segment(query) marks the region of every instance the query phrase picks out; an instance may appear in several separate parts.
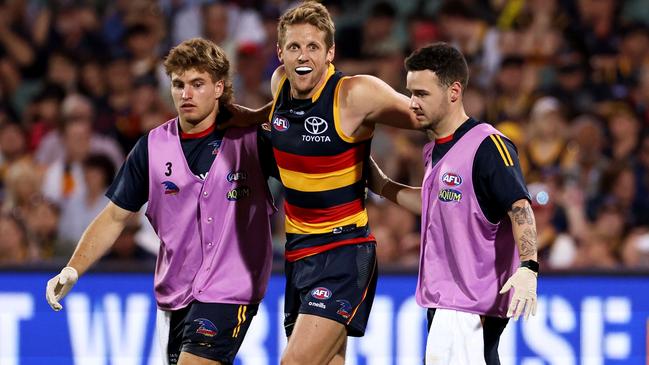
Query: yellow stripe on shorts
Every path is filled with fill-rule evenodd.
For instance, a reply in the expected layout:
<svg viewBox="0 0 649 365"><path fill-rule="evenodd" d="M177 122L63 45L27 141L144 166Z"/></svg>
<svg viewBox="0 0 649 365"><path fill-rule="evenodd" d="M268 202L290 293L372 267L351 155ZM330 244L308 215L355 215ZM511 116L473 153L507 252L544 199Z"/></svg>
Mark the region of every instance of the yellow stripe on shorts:
<svg viewBox="0 0 649 365"><path fill-rule="evenodd" d="M233 331L232 337L234 338L238 337L240 330L241 325L245 322L246 316L245 312L247 306L243 305L240 305L238 311L237 318L238 322L234 330Z"/></svg>

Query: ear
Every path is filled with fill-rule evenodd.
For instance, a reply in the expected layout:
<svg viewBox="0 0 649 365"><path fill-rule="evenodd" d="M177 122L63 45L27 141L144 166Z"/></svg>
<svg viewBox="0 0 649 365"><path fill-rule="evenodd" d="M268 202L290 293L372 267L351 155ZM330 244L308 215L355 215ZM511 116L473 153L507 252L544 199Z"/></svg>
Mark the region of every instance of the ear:
<svg viewBox="0 0 649 365"><path fill-rule="evenodd" d="M463 89L461 83L456 81L457 82L453 82L449 88L449 97L451 102L453 103L458 101L461 100L462 94Z"/></svg>
<svg viewBox="0 0 649 365"><path fill-rule="evenodd" d="M223 95L224 89L224 81L222 80L218 80L215 84L215 98L218 99Z"/></svg>
<svg viewBox="0 0 649 365"><path fill-rule="evenodd" d="M334 61L333 60L335 55L335 44L333 44L331 48L327 51L326 62L328 64L329 64Z"/></svg>
<svg viewBox="0 0 649 365"><path fill-rule="evenodd" d="M276 46L277 50L277 55L279 60L283 65L283 51L279 43L278 42Z"/></svg>

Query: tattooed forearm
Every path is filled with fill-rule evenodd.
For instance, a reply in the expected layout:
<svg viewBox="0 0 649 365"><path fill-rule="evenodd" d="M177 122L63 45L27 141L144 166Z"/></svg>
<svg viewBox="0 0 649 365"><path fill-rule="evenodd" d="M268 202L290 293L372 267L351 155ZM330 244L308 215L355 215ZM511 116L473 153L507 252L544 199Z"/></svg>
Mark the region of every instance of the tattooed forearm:
<svg viewBox="0 0 649 365"><path fill-rule="evenodd" d="M509 214L512 224L512 232L518 248L519 254L521 260L537 260L537 235L534 214L528 201L522 199L513 204Z"/></svg>
<svg viewBox="0 0 649 365"><path fill-rule="evenodd" d="M533 214L530 205L526 205L522 207L518 206L514 206L511 211L510 215L511 215L513 221L518 225L528 224L530 225L534 223L533 218Z"/></svg>
<svg viewBox="0 0 649 365"><path fill-rule="evenodd" d="M536 230L532 227L527 227L522 233L519 237L519 255L522 261L523 260L531 259L536 257L537 247L537 234Z"/></svg>

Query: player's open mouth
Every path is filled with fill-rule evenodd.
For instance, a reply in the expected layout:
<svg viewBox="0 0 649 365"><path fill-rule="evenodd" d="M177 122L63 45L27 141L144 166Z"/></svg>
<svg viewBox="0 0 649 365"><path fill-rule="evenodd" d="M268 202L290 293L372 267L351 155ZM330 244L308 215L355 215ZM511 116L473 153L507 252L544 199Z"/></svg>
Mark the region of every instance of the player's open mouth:
<svg viewBox="0 0 649 365"><path fill-rule="evenodd" d="M305 66L300 66L295 69L295 72L299 75L305 75L311 72L313 69L309 67Z"/></svg>

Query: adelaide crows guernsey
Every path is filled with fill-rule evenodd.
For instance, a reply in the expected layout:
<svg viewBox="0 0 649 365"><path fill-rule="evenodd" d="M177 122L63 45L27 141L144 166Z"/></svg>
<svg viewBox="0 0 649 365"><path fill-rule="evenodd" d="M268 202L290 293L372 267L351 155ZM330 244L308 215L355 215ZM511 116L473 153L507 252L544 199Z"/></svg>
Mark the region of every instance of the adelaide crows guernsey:
<svg viewBox="0 0 649 365"><path fill-rule="evenodd" d="M337 99L339 88L345 78L330 65L325 83L309 100L293 99L290 93L290 84L285 77L281 80L270 117L272 145L281 180L285 189L285 200L286 260L293 261L344 245L375 241L369 231L367 212L365 208L365 189L367 182L366 168L370 151L371 135L356 139L344 135L340 127L340 116Z"/></svg>

